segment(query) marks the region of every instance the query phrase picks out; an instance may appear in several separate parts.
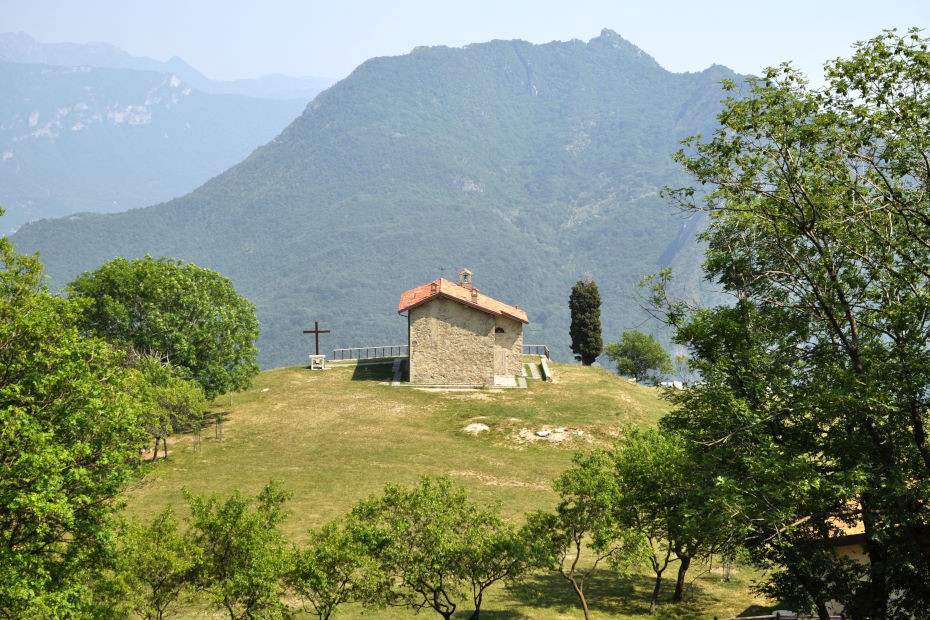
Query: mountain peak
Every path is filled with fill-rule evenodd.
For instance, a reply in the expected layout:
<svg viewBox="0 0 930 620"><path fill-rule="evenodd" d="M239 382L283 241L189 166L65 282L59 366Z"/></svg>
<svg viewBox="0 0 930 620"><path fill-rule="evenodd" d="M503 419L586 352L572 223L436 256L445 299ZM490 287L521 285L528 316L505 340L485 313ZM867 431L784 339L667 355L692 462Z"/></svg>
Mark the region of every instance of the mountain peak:
<svg viewBox="0 0 930 620"><path fill-rule="evenodd" d="M650 55L634 44L625 39L619 33L607 28L603 28L599 36L594 38L589 41L589 45L602 46L608 46L625 54L630 57L639 58L646 64L659 68L662 68L657 61Z"/></svg>

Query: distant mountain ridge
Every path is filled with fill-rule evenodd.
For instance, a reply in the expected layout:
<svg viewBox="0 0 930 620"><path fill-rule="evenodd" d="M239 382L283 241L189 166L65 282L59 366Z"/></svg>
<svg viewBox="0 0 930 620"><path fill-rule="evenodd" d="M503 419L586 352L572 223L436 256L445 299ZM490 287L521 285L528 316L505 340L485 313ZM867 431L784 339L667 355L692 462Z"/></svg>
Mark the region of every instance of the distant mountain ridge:
<svg viewBox="0 0 930 620"><path fill-rule="evenodd" d="M330 78L309 76L295 77L276 74L253 79L242 79L230 81L210 80L179 57L174 57L166 62L158 61L150 58L133 56L121 49L108 43L41 43L24 32L12 33L0 33L0 59L15 63L78 67L82 66L102 68L128 69L173 74L192 87L206 93L219 94L235 94L260 98L283 99L300 99L304 104L336 81Z"/></svg>
<svg viewBox="0 0 930 620"><path fill-rule="evenodd" d="M683 283L694 285L700 260L693 234L703 223L684 219L659 196L660 187L687 182L669 155L686 135L710 132L720 105L719 79L739 77L719 65L699 73L672 74L651 57L610 30L593 39L535 45L522 41L494 41L457 48L418 48L406 56L371 59L318 97L281 134L240 163L186 196L152 207L113 215L88 215L25 225L12 239L22 251L40 250L54 283L61 284L115 256L167 255L223 272L256 305L263 327L259 362L265 367L305 363L309 344L300 332L316 320L333 332L322 340L324 348L396 344L406 340L406 321L395 313L400 292L468 266L480 291L529 313L525 342L549 344L557 359L569 360L567 299L572 283L588 274L602 290L604 340L618 340L621 330L642 325L644 318L632 289L642 276L670 265L680 272Z"/></svg>
<svg viewBox="0 0 930 620"><path fill-rule="evenodd" d="M0 230L13 230L27 221L85 211L110 212L145 206L184 194L247 156L255 148L271 139L303 110L305 104L296 100L283 101L201 93L174 75L138 70L20 64L0 61L0 174L0 204L8 213L0 221Z"/></svg>

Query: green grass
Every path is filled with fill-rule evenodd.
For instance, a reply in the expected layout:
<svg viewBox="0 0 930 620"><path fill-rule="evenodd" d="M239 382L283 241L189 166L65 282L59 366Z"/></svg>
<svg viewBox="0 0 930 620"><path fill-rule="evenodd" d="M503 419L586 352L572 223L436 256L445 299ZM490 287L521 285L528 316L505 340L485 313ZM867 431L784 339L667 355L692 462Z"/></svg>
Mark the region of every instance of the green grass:
<svg viewBox="0 0 930 620"><path fill-rule="evenodd" d="M171 438L169 458L151 465L146 479L128 494L127 513L147 519L169 502L187 516L181 490L185 485L195 492L227 495L236 489L255 495L269 479L281 479L294 495L288 506L292 513L281 528L289 539L300 543L308 529L347 512L359 499L381 491L387 482L412 485L422 475L451 475L478 503L499 504L505 517L519 523L527 511L553 508L557 499L549 483L569 465L574 451L612 444L623 425L653 426L666 409L654 388L633 384L604 370L564 364L553 364L554 382L528 381L528 389L433 392L388 385L390 365L339 366L320 372L301 367L281 368L260 374L251 390L234 396L232 408L221 397L213 411L223 415L222 440L216 440L214 426L203 431L202 451L195 454L191 437ZM580 611L567 584L553 575L537 575L512 588L494 588L487 603L487 617L561 618L578 616ZM683 606L661 605L662 617L675 618L734 615L756 601L747 591L747 580L753 573L741 572L729 585L712 572L694 581L692 601ZM650 587L647 573L620 581L610 569L596 573L589 598L596 617L623 618L645 615ZM534 434L537 429L565 427L564 441L539 440ZM490 429L475 436L462 430L471 423L484 423ZM407 617L409 612L394 610L368 614L384 618ZM344 618L359 614L361 609L346 608Z"/></svg>

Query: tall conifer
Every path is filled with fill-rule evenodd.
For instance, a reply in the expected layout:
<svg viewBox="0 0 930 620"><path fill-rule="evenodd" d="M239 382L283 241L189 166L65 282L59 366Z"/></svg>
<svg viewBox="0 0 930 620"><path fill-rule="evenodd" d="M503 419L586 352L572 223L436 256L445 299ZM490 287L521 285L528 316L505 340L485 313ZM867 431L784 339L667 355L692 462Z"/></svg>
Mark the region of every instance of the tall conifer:
<svg viewBox="0 0 930 620"><path fill-rule="evenodd" d="M569 300L569 306L571 314L570 334L572 343L571 347L576 359L580 361L585 365L591 365L602 351L600 312L601 301L597 285L591 278L586 276L584 280L580 280L573 286Z"/></svg>

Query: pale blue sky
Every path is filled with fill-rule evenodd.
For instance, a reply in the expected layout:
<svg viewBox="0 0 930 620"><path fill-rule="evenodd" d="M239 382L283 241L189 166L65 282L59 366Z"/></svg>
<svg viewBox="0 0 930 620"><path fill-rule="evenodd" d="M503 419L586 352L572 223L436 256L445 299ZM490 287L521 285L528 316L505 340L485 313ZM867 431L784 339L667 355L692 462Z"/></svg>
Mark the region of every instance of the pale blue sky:
<svg viewBox="0 0 930 620"><path fill-rule="evenodd" d="M791 59L813 79L820 74L824 60L848 54L852 42L874 36L884 28L930 27L930 0L818 0L722 1L494 0L340 0L332 1L302 0L0 0L0 32L23 31L45 43L107 41L134 55L164 60L177 55L212 79L231 79L275 73L341 78L369 57L405 54L418 45L461 45L493 39L523 39L536 43L574 39L590 40L606 26L655 57L666 68L675 72L701 70L716 62L742 73L758 73L763 67Z"/></svg>

